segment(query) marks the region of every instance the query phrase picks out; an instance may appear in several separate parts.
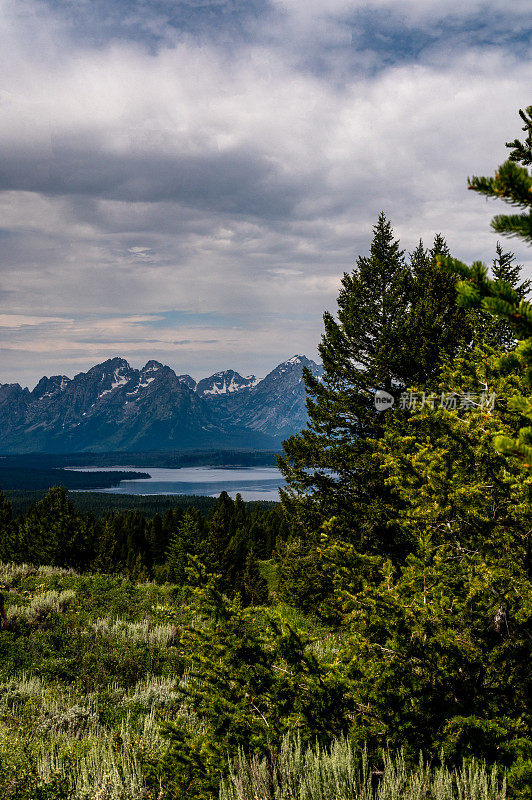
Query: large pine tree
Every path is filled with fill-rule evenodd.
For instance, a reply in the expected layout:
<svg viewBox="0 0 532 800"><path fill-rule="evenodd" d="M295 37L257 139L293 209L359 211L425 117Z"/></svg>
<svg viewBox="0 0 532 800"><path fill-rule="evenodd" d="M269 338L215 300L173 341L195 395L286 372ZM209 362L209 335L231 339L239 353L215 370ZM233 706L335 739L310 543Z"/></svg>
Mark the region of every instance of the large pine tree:
<svg viewBox="0 0 532 800"><path fill-rule="evenodd" d="M336 572L335 581L346 615L343 620L358 709L353 726L364 731L368 744L411 748L411 752L443 752L457 764L465 756L477 755L506 766L513 764L514 789L520 769L527 782L524 793L510 796L530 798L532 763L530 702L532 622L530 552L532 511L531 498L532 479L519 463L494 451L490 441L495 431L513 437L521 421L510 400L522 390L522 378L511 373L500 375L494 358L483 348L475 348L442 371L438 390L475 397L485 388L498 398L493 409L476 406L451 409L427 406L417 409L407 418L394 412L376 449L404 505L397 507L397 522L412 543L412 552L403 561L374 557L371 573L365 573L364 560L352 547L344 546L343 569Z"/></svg>
<svg viewBox="0 0 532 800"><path fill-rule="evenodd" d="M400 360L398 348L408 307L407 270L403 253L394 237L390 222L381 214L375 227L369 257L359 257L354 272L344 274L338 301L337 320L328 311L324 315L325 330L319 349L324 369L323 379L317 379L305 370L309 424L300 434L290 437L284 444L285 456L278 461L288 485L281 498L293 524L302 531L318 530L322 522L334 514L343 526L351 527L355 514L354 504L361 508L368 503L374 493L374 481L370 477L373 467L368 439L379 437L384 418L375 410L375 391L381 389L391 393L398 388L398 368Z"/></svg>
<svg viewBox="0 0 532 800"><path fill-rule="evenodd" d="M435 255L449 252L445 240L438 234L430 251L426 251L421 241L407 264L387 218L381 214L375 227L369 257L359 257L353 272L343 276L336 319L329 313L324 314L325 331L319 349L324 368L323 380L305 372L309 421L307 428L284 443L285 455L279 463L288 485L281 497L294 529L305 532L318 531L322 522L334 516L336 528L353 535L370 548L395 548L398 543L387 521L386 505L389 494L384 485L382 473L374 467L373 444L383 433L386 415L375 409L375 390L383 390L397 397L408 385L430 385L436 377L443 361L471 341L472 331L468 314L456 305L456 278L437 263Z"/></svg>
<svg viewBox="0 0 532 800"><path fill-rule="evenodd" d="M288 484L281 497L292 531L292 539L278 550L282 596L304 609L320 603L323 612L335 611L326 608L331 586L320 552L321 534L352 544L363 554L387 553L394 558L404 556L411 546L395 523L398 499L375 460L375 446L385 431L387 414L376 411L375 392L382 389L397 398L409 386L433 388L443 363L472 341L471 314L456 305L456 278L437 261L438 253L449 253L444 239L438 234L430 252L421 243L407 263L385 215L381 214L375 227L369 257L359 257L352 273L343 275L336 319L329 312L324 315L325 330L319 349L325 371L321 380L305 372L309 421L306 429L284 442L285 455L278 462ZM306 568L301 570L303 553Z"/></svg>

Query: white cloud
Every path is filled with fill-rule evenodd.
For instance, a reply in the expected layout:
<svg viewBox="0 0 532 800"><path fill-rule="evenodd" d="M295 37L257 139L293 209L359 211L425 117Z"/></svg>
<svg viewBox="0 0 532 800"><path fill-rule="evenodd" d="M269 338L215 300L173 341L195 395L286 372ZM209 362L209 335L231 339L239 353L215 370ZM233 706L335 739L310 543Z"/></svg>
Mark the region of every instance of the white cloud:
<svg viewBox="0 0 532 800"><path fill-rule="evenodd" d="M449 60L439 45L420 58L369 71L362 50L354 55L349 74L308 69L284 41L284 29L269 47L261 38L232 49L187 38L151 51L142 44L116 41L97 46L71 44L59 18L48 13L43 4L0 2L5 25L0 33L0 66L4 77L0 101L0 189L3 310L18 321L7 334L2 364L12 378L36 379L44 371L65 372L60 363L90 366L93 360L116 354L134 358L154 357L197 375L230 363L232 352L243 372L256 371L298 351L312 355L320 334L322 309L333 310L340 277L367 248L378 213L384 208L406 248L412 250L421 235L428 245L435 231L442 231L458 258L491 258L496 240L487 227L493 208L466 191L466 175L489 173L505 158L504 142L520 133L517 109L530 102L532 64L499 48L467 48ZM346 17L358 8L390 9L384 0L366 4L315 0L303 16L301 3L281 4L293 29L328 42L332 54L346 47ZM465 14L465 4L412 2L399 4L407 20ZM173 310L226 317L220 323L153 328L161 313ZM37 336L20 338L21 328L32 324L47 328ZM339 18L341 27L318 28L317 17ZM517 2L512 8L516 20L524 8ZM489 12L505 11L493 0ZM231 316L239 316L239 326L231 327ZM528 254L516 245L522 260ZM37 21L29 13L38 7Z"/></svg>

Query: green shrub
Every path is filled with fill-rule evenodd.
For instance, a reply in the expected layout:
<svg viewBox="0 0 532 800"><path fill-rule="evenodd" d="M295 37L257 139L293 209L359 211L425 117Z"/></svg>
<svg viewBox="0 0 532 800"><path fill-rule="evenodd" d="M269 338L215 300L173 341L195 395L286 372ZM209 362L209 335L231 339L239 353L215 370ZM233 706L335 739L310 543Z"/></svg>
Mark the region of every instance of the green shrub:
<svg viewBox="0 0 532 800"><path fill-rule="evenodd" d="M39 749L36 743L29 738L19 734L10 734L3 731L0 735L0 797L4 800L69 800L72 796L68 779L57 771L50 771L44 776L38 772Z"/></svg>

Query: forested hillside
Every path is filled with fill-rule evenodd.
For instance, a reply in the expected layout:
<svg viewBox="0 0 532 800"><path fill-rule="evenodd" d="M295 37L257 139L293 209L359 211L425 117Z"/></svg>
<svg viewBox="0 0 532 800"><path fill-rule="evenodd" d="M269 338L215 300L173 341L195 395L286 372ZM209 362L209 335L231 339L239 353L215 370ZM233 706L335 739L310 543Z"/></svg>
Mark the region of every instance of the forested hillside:
<svg viewBox="0 0 532 800"><path fill-rule="evenodd" d="M210 508L176 507L156 515L128 509L98 516L77 510L67 492L56 487L24 513L14 515L5 495L0 498L0 546L7 622L0 636L1 672L0 784L5 798L71 798L97 800L520 800L532 797L532 307L527 299L530 286L512 254L497 246L489 269L478 262L469 267L454 258L441 234L406 256L385 214L378 216L370 249L343 278L336 315L326 311L320 351L324 372L318 377L305 370L309 424L285 442L280 466L288 483L279 506L248 505L223 493ZM512 143L512 158L524 167L501 169L495 179L474 179L471 185L526 209L497 223L498 231L529 238L530 180L526 166L532 163L532 107L523 116L528 138Z"/></svg>

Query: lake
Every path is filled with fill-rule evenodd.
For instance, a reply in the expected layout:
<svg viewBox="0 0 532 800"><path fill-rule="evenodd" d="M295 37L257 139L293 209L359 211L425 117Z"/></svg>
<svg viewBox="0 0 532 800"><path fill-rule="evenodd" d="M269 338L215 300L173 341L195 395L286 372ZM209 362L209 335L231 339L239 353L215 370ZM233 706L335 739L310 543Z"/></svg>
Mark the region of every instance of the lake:
<svg viewBox="0 0 532 800"><path fill-rule="evenodd" d="M87 472L126 471L139 471L151 474L149 479L122 480L118 486L111 488L89 490L118 494L151 495L201 495L217 497L224 489L233 499L239 492L245 501L253 501L264 500L279 501L278 489L285 484L281 474L276 467L228 468L195 467L183 468L158 468L144 467L140 469L129 465L126 466L68 468L73 471Z"/></svg>

